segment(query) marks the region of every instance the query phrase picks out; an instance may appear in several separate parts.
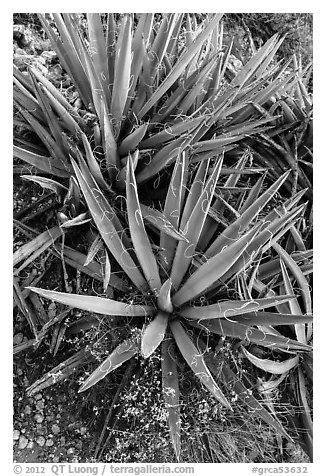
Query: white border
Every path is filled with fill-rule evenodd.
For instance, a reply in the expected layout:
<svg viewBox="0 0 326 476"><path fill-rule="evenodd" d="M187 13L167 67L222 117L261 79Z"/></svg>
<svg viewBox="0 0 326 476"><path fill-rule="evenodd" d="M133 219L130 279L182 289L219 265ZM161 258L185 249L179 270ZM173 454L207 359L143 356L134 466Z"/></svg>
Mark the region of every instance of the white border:
<svg viewBox="0 0 326 476"><path fill-rule="evenodd" d="M199 12L214 12L223 10L223 2L166 0L162 3L122 1L116 2L117 9L112 9L113 3L107 2L68 2L56 1L53 5L38 1L25 2L17 1L10 5L6 4L2 6L1 44L1 138L2 182L0 187L2 211L1 244L2 255L1 264L1 293L3 306L0 313L2 322L0 379L2 383L1 394L2 425L0 450L1 459L8 471L4 468L3 474L12 474L12 326L11 287L12 265L11 257L12 217L12 92L12 14L18 12L42 12L53 11L53 6L57 12L78 11L163 12ZM325 36L326 30L324 10L320 2L286 1L260 2L245 2L226 1L227 13L244 12L257 12L261 13L276 12L308 12L314 14L314 90L315 106L314 163L317 171L314 175L315 243L317 258L315 268L314 293L315 315L315 357L314 412L315 416L314 463L309 466L308 474L323 474L325 470L323 463L325 459L324 441L325 427L325 361L325 327L326 315L324 302L325 294L325 231L324 223L326 219L324 194L326 190L325 176L325 117L326 113L325 102L326 89L325 62ZM234 468L232 473L223 468L221 474L250 474L250 470L236 464L230 464L228 469ZM202 474L203 469L207 475L216 473L220 466L210 465L198 465L197 475Z"/></svg>

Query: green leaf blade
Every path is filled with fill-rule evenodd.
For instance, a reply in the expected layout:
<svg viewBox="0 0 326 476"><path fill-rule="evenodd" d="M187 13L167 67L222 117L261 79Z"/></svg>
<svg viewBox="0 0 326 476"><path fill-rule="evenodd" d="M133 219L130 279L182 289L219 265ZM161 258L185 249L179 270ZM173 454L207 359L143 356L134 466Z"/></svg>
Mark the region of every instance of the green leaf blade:
<svg viewBox="0 0 326 476"><path fill-rule="evenodd" d="M127 339L119 345L85 381L78 391L80 393L87 390L104 378L110 373L115 370L119 367L125 362L129 360L133 357L138 354L139 350L139 344L133 340Z"/></svg>
<svg viewBox="0 0 326 476"><path fill-rule="evenodd" d="M202 265L191 275L180 289L173 295L172 300L175 306L180 306L191 299L193 299L199 295L225 274L228 270L244 252L252 240L256 233L254 229L216 255L211 258Z"/></svg>
<svg viewBox="0 0 326 476"><path fill-rule="evenodd" d="M151 306L133 305L126 303L116 301L111 299L94 296L71 294L55 291L46 290L41 288L29 287L27 288L43 297L71 307L81 309L87 311L105 315L120 316L134 316L134 317L151 315L155 312L155 308Z"/></svg>
<svg viewBox="0 0 326 476"><path fill-rule="evenodd" d="M164 338L168 324L169 314L160 311L148 325L145 329L142 336L141 341L141 353L144 358L148 358L157 348L160 345Z"/></svg>
<svg viewBox="0 0 326 476"><path fill-rule="evenodd" d="M131 157L129 157L127 164L126 196L127 198L127 208L130 232L134 246L135 252L143 270L148 283L152 290L158 291L161 287L161 281L159 275L157 263L153 253L151 245L146 231L144 225L138 197L137 188Z"/></svg>
<svg viewBox="0 0 326 476"><path fill-rule="evenodd" d="M81 160L82 172L78 167L76 163L72 160L73 167L77 178L95 223L100 233L103 240L112 254L133 283L143 292L148 289L147 283L126 248L123 238L122 227L113 210L98 187L95 181L83 165ZM126 243L127 247L131 247L130 243Z"/></svg>
<svg viewBox="0 0 326 476"><path fill-rule="evenodd" d="M161 352L162 364L161 362L162 374L162 387L163 395L168 412L168 418L169 430L172 443L178 461L179 461L181 448L180 427L181 422L180 417L179 390L178 373L175 356L173 354L173 346L172 339L165 339L162 343Z"/></svg>
<svg viewBox="0 0 326 476"><path fill-rule="evenodd" d="M282 374L287 373L296 366L298 365L299 361L299 355L281 362L274 361L269 359L260 359L243 347L242 346L242 351L246 358L254 365L260 369L272 374Z"/></svg>
<svg viewBox="0 0 326 476"><path fill-rule="evenodd" d="M217 385L208 369L200 352L195 346L190 339L181 324L177 321L171 321L170 327L179 349L184 358L194 373L219 402L229 409L232 408L220 389Z"/></svg>
<svg viewBox="0 0 326 476"><path fill-rule="evenodd" d="M232 320L233 316L242 316L248 313L251 313L283 303L295 298L295 296L285 295L283 296L278 296L265 298L234 301L221 301L216 304L205 306L188 306L181 309L179 314L185 317L198 320L203 319L220 319L222 318Z"/></svg>

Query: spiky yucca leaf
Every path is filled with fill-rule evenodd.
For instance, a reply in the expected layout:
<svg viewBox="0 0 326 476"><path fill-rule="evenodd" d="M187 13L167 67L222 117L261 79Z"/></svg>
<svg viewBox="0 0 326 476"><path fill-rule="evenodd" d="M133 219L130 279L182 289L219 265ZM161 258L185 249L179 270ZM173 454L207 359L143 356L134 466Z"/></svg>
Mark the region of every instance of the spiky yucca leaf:
<svg viewBox="0 0 326 476"><path fill-rule="evenodd" d="M205 306L188 306L184 307L180 310L180 314L185 317L195 319L195 320L224 318L232 321L234 316L244 315L259 310L272 307L280 303L287 302L295 298L295 296L287 295L285 296L275 296L275 298L264 298L238 301L234 300L228 301L221 301L216 304Z"/></svg>
<svg viewBox="0 0 326 476"><path fill-rule="evenodd" d="M171 321L170 327L178 347L184 358L194 373L214 396L219 401L225 406L231 410L231 406L213 379L209 371L199 350L197 349L188 336L180 323L176 321Z"/></svg>
<svg viewBox="0 0 326 476"><path fill-rule="evenodd" d="M261 369L267 372L274 374L283 374L288 372L296 366L298 365L299 361L299 355L281 362L273 360L267 359L263 359L259 358L251 353L246 349L242 346L242 351L246 357L252 364Z"/></svg>
<svg viewBox="0 0 326 476"><path fill-rule="evenodd" d="M142 336L141 343L141 352L144 358L148 358L156 349L160 345L164 338L168 323L169 315L170 314L160 311L145 329Z"/></svg>
<svg viewBox="0 0 326 476"><path fill-rule="evenodd" d="M39 288L29 287L30 290L44 297L69 306L74 307L88 311L106 315L135 316L144 316L153 314L155 312L155 308L148 306L136 305L115 301L111 299L92 296L71 294L64 293L55 291L51 291Z"/></svg>
<svg viewBox="0 0 326 476"><path fill-rule="evenodd" d="M109 373L113 371L119 367L125 362L135 356L139 351L139 344L131 339L127 339L120 344L101 364L86 380L79 389L78 393L85 391L95 385L99 381L106 377Z"/></svg>
<svg viewBox="0 0 326 476"><path fill-rule="evenodd" d="M77 166L73 161L73 166L79 183L90 211L104 241L115 258L130 278L141 291L147 288L147 284L145 280L133 260L120 237L119 232L123 227L116 229L119 223L114 211L105 198L100 190L97 186L95 181L89 173L86 177L86 168L83 166L83 175Z"/></svg>
<svg viewBox="0 0 326 476"><path fill-rule="evenodd" d="M195 320L190 322L191 326L223 336L226 336L257 344L267 348L283 349L288 350L310 351L311 347L278 334L273 333L269 328L269 332L238 322L232 322L225 319L214 319L212 320L207 320L197 323Z"/></svg>
<svg viewBox="0 0 326 476"><path fill-rule="evenodd" d="M241 235L241 231L247 228L248 226L271 199L284 182L290 173L286 171L277 181L246 209L241 214L239 218L235 221L220 235L216 239L206 252L206 256L210 256L218 252L225 246L237 239Z"/></svg>
<svg viewBox="0 0 326 476"><path fill-rule="evenodd" d="M264 312L259 311L255 312L250 312L244 315L242 314L232 316L232 320L249 326L253 326L268 325L273 326L285 325L304 326L305 323L310 323L313 319L313 315L292 314L276 313L264 311ZM302 342L301 341L298 337L298 341Z"/></svg>
<svg viewBox="0 0 326 476"><path fill-rule="evenodd" d="M180 427L181 423L180 418L179 390L178 373L175 357L172 353L173 345L172 339L166 339L162 342L161 351L161 355L162 361L161 365L162 371L162 389L163 395L168 412L168 421L171 439L178 462L180 455L181 448Z"/></svg>
<svg viewBox="0 0 326 476"><path fill-rule="evenodd" d="M129 156L127 166L127 182L126 187L127 201L128 221L129 219L130 232L137 256L149 285L152 290L158 291L161 286L161 282L157 264L144 226L143 219L138 198L136 183L132 162Z"/></svg>
<svg viewBox="0 0 326 476"><path fill-rule="evenodd" d="M27 394L31 396L54 384L54 382L63 381L78 370L78 368L85 364L88 361L93 360L85 348L76 353L71 357L67 359L63 362L59 364L27 388Z"/></svg>
<svg viewBox="0 0 326 476"><path fill-rule="evenodd" d="M260 418L276 430L277 434L281 434L290 441L292 441L292 439L286 431L280 422L274 419L271 415L256 398L252 395L252 391L247 388L241 381L238 377L226 363L222 368L223 377L228 385L232 387L241 400L247 405L254 416Z"/></svg>
<svg viewBox="0 0 326 476"><path fill-rule="evenodd" d="M238 241L232 244L216 255L210 258L191 275L180 289L173 295L172 300L175 306L179 306L199 295L215 282L222 277L243 253L256 234L256 230L249 232L238 240Z"/></svg>
<svg viewBox="0 0 326 476"><path fill-rule="evenodd" d="M222 165L222 157L216 164L212 173L202 190L201 194L197 199L196 195L191 195L191 190L189 194L182 217L180 227L182 228L188 242L180 241L177 246L170 275L174 287L177 288L181 282L188 268L194 254L214 193L217 181ZM183 217L187 210L187 206L191 201L191 213L185 224L183 224ZM195 202L192 201L194 197Z"/></svg>
<svg viewBox="0 0 326 476"><path fill-rule="evenodd" d="M55 226L39 235L32 240L21 247L14 253L13 260L13 265L15 266L23 260L25 262L20 266L20 270L22 269L35 260L42 253L52 245L53 245L58 238L63 235L63 233L59 226Z"/></svg>
<svg viewBox="0 0 326 476"><path fill-rule="evenodd" d="M55 192L59 199L59 200L63 202L63 200L67 194L68 190L67 187L64 186L58 182L54 180L45 177L29 175L22 175L21 177L26 180L37 183L44 188L52 191Z"/></svg>

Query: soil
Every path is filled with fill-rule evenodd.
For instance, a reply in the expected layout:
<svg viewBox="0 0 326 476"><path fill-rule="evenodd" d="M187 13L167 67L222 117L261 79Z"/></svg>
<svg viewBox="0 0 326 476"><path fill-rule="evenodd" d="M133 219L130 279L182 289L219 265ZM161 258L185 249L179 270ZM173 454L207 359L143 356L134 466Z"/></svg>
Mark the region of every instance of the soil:
<svg viewBox="0 0 326 476"><path fill-rule="evenodd" d="M88 429L89 419L82 418L80 414L80 397L76 398L78 385L74 380L52 386L32 396L28 396L27 388L45 373L62 360L60 355L52 359L49 350L50 342L45 341L38 350L31 346L21 351L14 356L14 396L13 435L14 445L13 456L14 462L22 463L49 462L86 462L92 460L94 448L94 436ZM36 210L32 207L42 196L42 192L39 187L24 183L19 177L14 178L14 215L25 221L25 225L44 228L45 214L28 220L29 215L35 216ZM28 324L23 314L16 308L14 312L14 318L13 341L14 347L30 341L33 337ZM26 241L26 237L15 230L14 247L20 246ZM50 286L53 281L53 275L49 271L45 276L46 281ZM28 271L34 272L35 268Z"/></svg>

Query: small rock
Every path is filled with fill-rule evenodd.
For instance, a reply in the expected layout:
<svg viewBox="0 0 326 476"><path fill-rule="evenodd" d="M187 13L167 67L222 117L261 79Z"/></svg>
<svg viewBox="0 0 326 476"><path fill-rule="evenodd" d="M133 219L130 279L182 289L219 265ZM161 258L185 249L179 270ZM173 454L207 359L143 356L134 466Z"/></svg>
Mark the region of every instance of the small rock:
<svg viewBox="0 0 326 476"><path fill-rule="evenodd" d="M19 440L20 435L20 431L18 430L14 430L13 433L13 440Z"/></svg>
<svg viewBox="0 0 326 476"><path fill-rule="evenodd" d="M51 62L52 62L54 58L56 58L57 55L55 51L44 51L41 53L41 57L43 57L46 61Z"/></svg>
<svg viewBox="0 0 326 476"><path fill-rule="evenodd" d="M27 55L27 53L24 49L16 47L18 48L15 49L15 53L19 55Z"/></svg>
<svg viewBox="0 0 326 476"><path fill-rule="evenodd" d="M75 428L75 423L70 423L69 425L68 423L67 429L69 432L73 432Z"/></svg>
<svg viewBox="0 0 326 476"><path fill-rule="evenodd" d="M78 450L82 450L83 446L83 442L79 440L80 441L76 442L76 447Z"/></svg>
<svg viewBox="0 0 326 476"><path fill-rule="evenodd" d="M18 445L19 449L25 449L28 443L28 439L24 436L22 434L19 439L19 441Z"/></svg>
<svg viewBox="0 0 326 476"><path fill-rule="evenodd" d="M36 408L38 411L42 411L44 409L45 405L43 400L38 400L36 404Z"/></svg>
<svg viewBox="0 0 326 476"><path fill-rule="evenodd" d="M44 421L44 416L40 414L36 414L34 418L36 422L40 424L41 423Z"/></svg>
<svg viewBox="0 0 326 476"><path fill-rule="evenodd" d="M54 424L51 427L51 429L54 435L56 435L60 433L60 427L58 425Z"/></svg>
<svg viewBox="0 0 326 476"><path fill-rule="evenodd" d="M63 447L64 446L66 442L66 438L64 436L60 438L60 443Z"/></svg>
<svg viewBox="0 0 326 476"><path fill-rule="evenodd" d="M22 343L24 336L22 333L18 333L14 335L13 339L13 343L14 345L18 345L18 344Z"/></svg>
<svg viewBox="0 0 326 476"><path fill-rule="evenodd" d="M85 435L87 432L87 427L81 427L80 429L80 433L81 435Z"/></svg>
<svg viewBox="0 0 326 476"><path fill-rule="evenodd" d="M30 449L32 449L34 446L34 442L33 441L29 441L28 445L27 443L27 448Z"/></svg>
<svg viewBox="0 0 326 476"><path fill-rule="evenodd" d="M36 438L36 442L39 446L43 447L46 441L46 440L43 436L39 436Z"/></svg>
<svg viewBox="0 0 326 476"><path fill-rule="evenodd" d="M30 405L26 405L24 409L25 416L26 415L30 415L32 413L32 409L31 409Z"/></svg>
<svg viewBox="0 0 326 476"><path fill-rule="evenodd" d="M75 452L75 448L74 447L70 447L67 451L68 456L69 455L73 455Z"/></svg>
<svg viewBox="0 0 326 476"><path fill-rule="evenodd" d="M60 459L60 457L58 456L54 456L53 459L53 463L59 463Z"/></svg>
<svg viewBox="0 0 326 476"><path fill-rule="evenodd" d="M39 393L39 394L34 395L34 399L37 400L43 399L42 398L42 394Z"/></svg>
<svg viewBox="0 0 326 476"><path fill-rule="evenodd" d="M50 447L54 445L54 443L52 439L48 439L47 441L46 439L46 446Z"/></svg>
<svg viewBox="0 0 326 476"><path fill-rule="evenodd" d="M42 425L43 424L37 424L36 426L36 430L38 434L43 435L44 433L44 429Z"/></svg>

